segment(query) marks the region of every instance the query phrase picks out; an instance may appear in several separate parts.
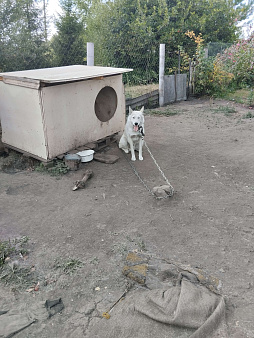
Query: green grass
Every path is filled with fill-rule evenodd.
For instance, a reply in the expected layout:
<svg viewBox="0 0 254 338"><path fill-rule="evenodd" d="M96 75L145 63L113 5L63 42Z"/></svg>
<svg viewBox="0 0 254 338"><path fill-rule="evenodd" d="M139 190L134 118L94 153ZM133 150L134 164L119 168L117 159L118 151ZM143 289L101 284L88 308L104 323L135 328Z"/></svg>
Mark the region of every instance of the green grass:
<svg viewBox="0 0 254 338"><path fill-rule="evenodd" d="M254 118L254 114L251 112L249 112L242 116L243 119L249 119Z"/></svg>
<svg viewBox="0 0 254 338"><path fill-rule="evenodd" d="M253 106L254 104L254 95L253 88L243 88L245 89L240 89L233 92L228 93L224 98L234 102L244 104L249 106Z"/></svg>
<svg viewBox="0 0 254 338"><path fill-rule="evenodd" d="M176 110L172 109L168 106L162 109L146 109L146 115L164 116L173 116L178 114L182 111L178 110Z"/></svg>
<svg viewBox="0 0 254 338"><path fill-rule="evenodd" d="M237 112L235 108L231 106L219 106L216 108L211 110L215 113L222 113L227 116L229 116Z"/></svg>
<svg viewBox="0 0 254 338"><path fill-rule="evenodd" d="M248 97L247 98L247 102L250 107L253 107L254 105L254 93L253 88L252 88L249 93Z"/></svg>

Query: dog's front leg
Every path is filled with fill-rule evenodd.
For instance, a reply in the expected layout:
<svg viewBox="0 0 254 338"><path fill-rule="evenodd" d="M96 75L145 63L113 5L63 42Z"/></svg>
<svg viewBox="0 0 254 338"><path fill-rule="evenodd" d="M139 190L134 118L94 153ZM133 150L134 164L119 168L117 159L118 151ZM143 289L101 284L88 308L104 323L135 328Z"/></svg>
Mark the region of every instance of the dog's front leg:
<svg viewBox="0 0 254 338"><path fill-rule="evenodd" d="M139 143L139 160L143 160L142 152L143 142L142 138L140 138Z"/></svg>
<svg viewBox="0 0 254 338"><path fill-rule="evenodd" d="M132 154L131 160L134 161L136 160L134 148L132 139L131 138L130 136L128 139L128 142L130 146L131 156Z"/></svg>

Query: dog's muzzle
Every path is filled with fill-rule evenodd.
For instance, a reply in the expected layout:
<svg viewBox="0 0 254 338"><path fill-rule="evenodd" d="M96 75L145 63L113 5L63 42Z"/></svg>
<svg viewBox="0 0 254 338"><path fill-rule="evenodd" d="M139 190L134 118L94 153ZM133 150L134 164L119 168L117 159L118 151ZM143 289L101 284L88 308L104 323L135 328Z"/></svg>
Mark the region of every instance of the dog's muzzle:
<svg viewBox="0 0 254 338"><path fill-rule="evenodd" d="M138 123L135 123L133 126L133 128L135 132L139 131L139 127L140 127Z"/></svg>

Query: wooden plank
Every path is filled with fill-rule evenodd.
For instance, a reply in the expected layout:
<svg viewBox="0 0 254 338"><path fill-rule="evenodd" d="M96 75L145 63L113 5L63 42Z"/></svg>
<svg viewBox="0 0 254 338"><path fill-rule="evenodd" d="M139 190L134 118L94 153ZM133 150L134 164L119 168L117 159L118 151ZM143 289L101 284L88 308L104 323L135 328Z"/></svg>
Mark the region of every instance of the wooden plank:
<svg viewBox="0 0 254 338"><path fill-rule="evenodd" d="M133 69L122 68L106 67L91 66L81 65L73 65L69 66L28 70L14 72L0 73L0 76L3 76L4 79L9 78L18 79L22 81L24 80L22 79L37 80L40 82L48 83L55 84L53 83L69 82L109 76L118 75L123 73L132 71Z"/></svg>
<svg viewBox="0 0 254 338"><path fill-rule="evenodd" d="M135 103L131 103L131 104L126 102L126 105L129 106L134 107L138 107L144 105L148 105L149 103L153 103L157 101L158 101L158 95L157 97L153 97L148 99L146 99L135 101Z"/></svg>
<svg viewBox="0 0 254 338"><path fill-rule="evenodd" d="M29 157L33 158L42 162L48 162L52 160L42 158L38 156L31 153L25 151L16 147L10 145L6 143L3 143L4 147L5 145L6 151L6 153L8 149L11 149L16 151L28 157Z"/></svg>
<svg viewBox="0 0 254 338"><path fill-rule="evenodd" d="M39 89L40 85L40 81L31 79L27 79L21 78L23 79L17 78L15 78L3 77L3 82L7 84L13 85L30 88L35 89Z"/></svg>
<svg viewBox="0 0 254 338"><path fill-rule="evenodd" d="M159 92L160 91L156 90L154 91L153 91L149 93L136 97L137 98L126 99L126 104L127 102L133 104L134 104L141 101L145 100L152 97L156 97L159 93Z"/></svg>
<svg viewBox="0 0 254 338"><path fill-rule="evenodd" d="M131 99L126 99L126 106L130 106L133 107L145 105L149 104L150 102L154 103L154 102L158 101L159 97L159 91L157 90L151 92L135 98Z"/></svg>
<svg viewBox="0 0 254 338"><path fill-rule="evenodd" d="M100 139L96 141L93 142L97 145L96 146L94 150L97 151L102 149L108 146L112 143L116 142L116 135L118 134L114 134L109 136L108 136L104 138Z"/></svg>

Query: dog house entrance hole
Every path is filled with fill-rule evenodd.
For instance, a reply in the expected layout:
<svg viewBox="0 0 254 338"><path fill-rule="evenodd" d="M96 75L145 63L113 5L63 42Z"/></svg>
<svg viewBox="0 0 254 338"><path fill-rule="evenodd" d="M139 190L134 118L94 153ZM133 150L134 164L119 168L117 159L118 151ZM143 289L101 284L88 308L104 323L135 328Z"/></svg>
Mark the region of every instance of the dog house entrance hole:
<svg viewBox="0 0 254 338"><path fill-rule="evenodd" d="M115 91L112 87L108 86L107 86L103 88L102 88L98 94L95 101L95 113L97 117L100 121L105 122L109 121L114 115L117 107L117 95Z"/></svg>

